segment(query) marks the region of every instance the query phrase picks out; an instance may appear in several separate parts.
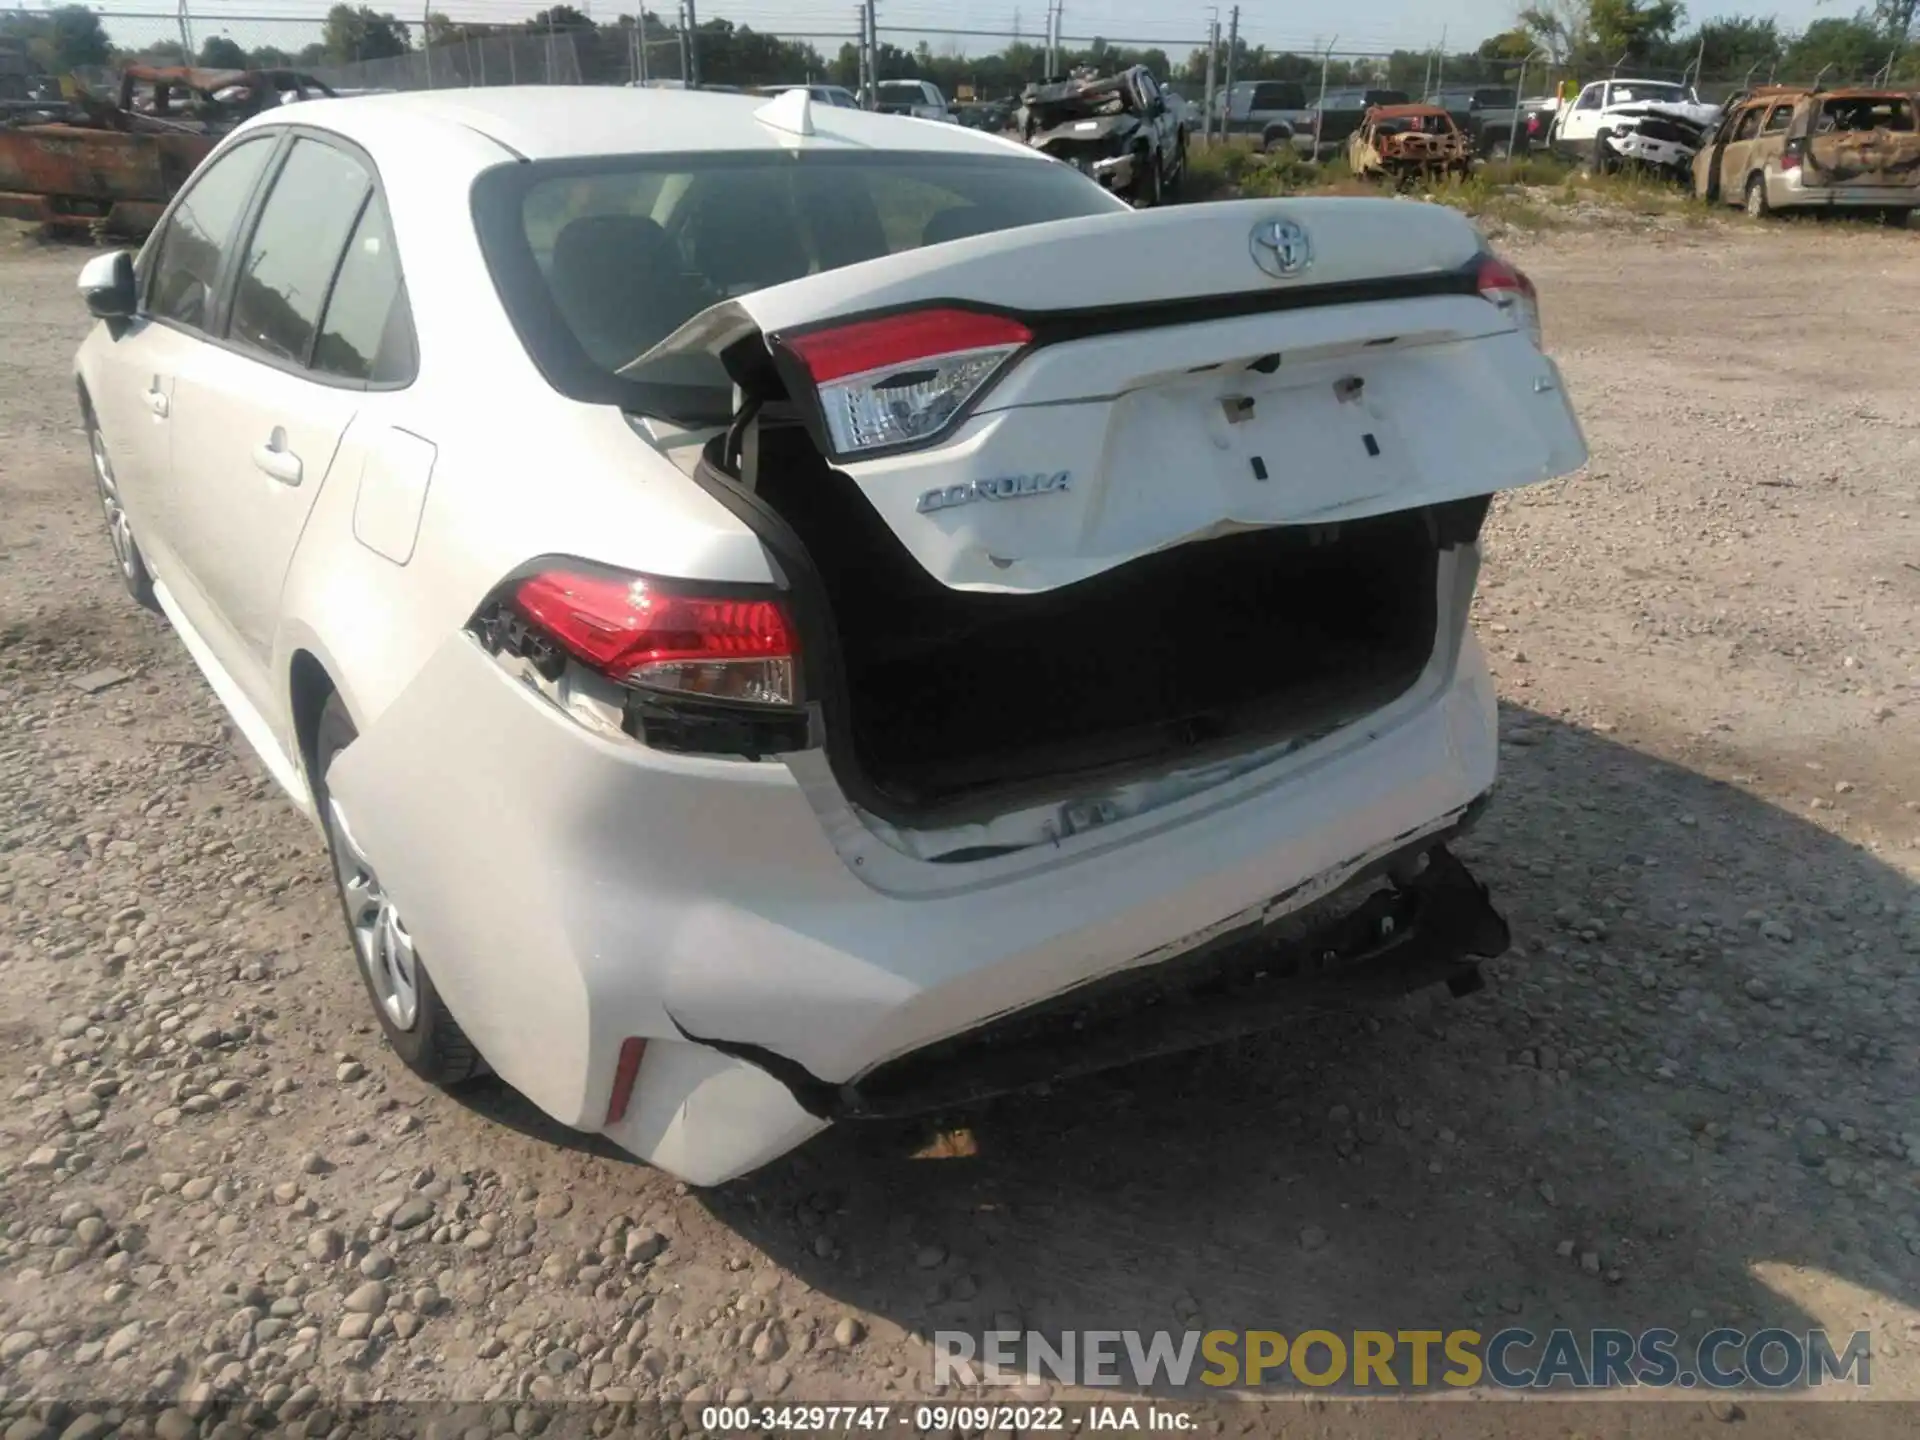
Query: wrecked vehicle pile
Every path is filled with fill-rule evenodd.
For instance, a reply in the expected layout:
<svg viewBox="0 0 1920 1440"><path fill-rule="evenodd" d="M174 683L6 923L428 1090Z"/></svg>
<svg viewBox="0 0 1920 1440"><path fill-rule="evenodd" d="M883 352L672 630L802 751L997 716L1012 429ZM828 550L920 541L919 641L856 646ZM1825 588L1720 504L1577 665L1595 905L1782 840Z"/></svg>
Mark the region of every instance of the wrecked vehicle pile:
<svg viewBox="0 0 1920 1440"><path fill-rule="evenodd" d="M229 71L179 67L128 66L122 73L118 97L111 101L84 92L57 107L18 115L0 132L0 217L41 224L52 230L141 238L155 225L168 202L224 134L261 111L291 101L333 95L333 91L313 77L290 70Z"/></svg>
<svg viewBox="0 0 1920 1440"><path fill-rule="evenodd" d="M1020 138L1033 148L1081 170L1141 207L1156 204L1179 183L1184 167L1188 136L1183 122L1171 111L1155 78L1143 67L1134 67L1113 77L1082 70L1068 79L1031 84L1023 91L1017 121Z"/></svg>

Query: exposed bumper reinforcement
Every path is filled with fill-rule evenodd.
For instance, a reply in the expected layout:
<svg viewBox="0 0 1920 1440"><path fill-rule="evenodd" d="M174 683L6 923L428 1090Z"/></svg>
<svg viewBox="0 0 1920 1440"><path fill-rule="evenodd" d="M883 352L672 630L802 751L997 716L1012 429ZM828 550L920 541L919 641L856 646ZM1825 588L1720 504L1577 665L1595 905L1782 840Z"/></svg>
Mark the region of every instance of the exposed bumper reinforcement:
<svg viewBox="0 0 1920 1440"><path fill-rule="evenodd" d="M1387 999L1443 981L1459 995L1479 987L1477 960L1496 958L1510 947L1510 932L1486 890L1444 846L1429 839L1384 863L1393 881L1353 905L1350 896L1372 883L1364 878L1273 926L1251 924L1159 964L1113 974L891 1060L842 1085L820 1079L796 1062L760 1046L696 1036L674 1021L685 1039L758 1066L786 1087L807 1113L826 1120L904 1118L1263 1032L1303 1014ZM1350 907L1335 918L1320 918L1344 898Z"/></svg>

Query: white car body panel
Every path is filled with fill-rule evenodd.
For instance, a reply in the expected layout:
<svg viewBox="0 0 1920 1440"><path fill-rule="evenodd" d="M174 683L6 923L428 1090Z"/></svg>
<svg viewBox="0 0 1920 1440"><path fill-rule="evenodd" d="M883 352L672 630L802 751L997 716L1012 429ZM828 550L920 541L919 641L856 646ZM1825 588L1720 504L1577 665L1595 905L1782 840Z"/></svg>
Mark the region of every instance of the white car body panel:
<svg viewBox="0 0 1920 1440"><path fill-rule="evenodd" d="M734 97L644 90L516 87L371 97L300 108L299 122L352 139L377 162L418 336L419 379L392 391L330 389L144 318L88 336L75 367L103 425L162 607L243 734L301 808L314 811L295 702L296 676L324 672L360 732L328 775L464 1029L499 1074L547 1112L701 1184L745 1173L799 1143L824 1123L765 1070L682 1037L691 1033L762 1045L835 1082L1116 969L1159 962L1233 926L1281 917L1370 863L1453 825L1494 782L1494 689L1465 620L1476 551L1447 551L1440 570L1441 632L1426 673L1394 703L1319 739L1116 787L1105 823L1037 845L1046 807L1014 810L969 832L1011 851L957 863L927 859L956 839L890 831L847 801L817 748L762 762L669 753L591 733L501 668L463 628L501 578L538 556L577 556L633 572L767 587L779 578L761 537L689 473L699 435L565 397L548 384L513 330L467 216L474 176L519 157L701 151L779 147L996 154L1050 166L1017 144L962 129L817 106L811 136L775 133ZM929 452L847 466L922 564L953 587L1044 589L1203 533L1423 505L1566 474L1586 453L1554 368L1495 306L1466 294L1243 315L1069 342L1030 354L964 428ZM1304 285L1448 270L1478 253L1472 228L1434 206L1301 199L1122 214L955 241L761 291L698 317L673 342L692 346L937 297L1040 312L1191 299L1194 274L1225 292L1270 289L1247 251L1250 226L1280 213L1324 241ZM920 516L910 500L944 476L990 464L1035 468L1057 453L1105 482L1026 503ZM1294 419L1272 442L1276 482L1253 498L1228 486L1246 441L1200 421L1228 388ZM1348 409L1395 442L1377 476L1335 454ZM625 1117L606 1119L618 1052L628 1036L649 1042ZM269 476L252 458L277 426L302 462L299 484ZM1351 404L1311 399L1357 373L1366 387ZM1270 376L1244 364L1277 349L1286 359ZM235 135L295 120L270 111Z"/></svg>

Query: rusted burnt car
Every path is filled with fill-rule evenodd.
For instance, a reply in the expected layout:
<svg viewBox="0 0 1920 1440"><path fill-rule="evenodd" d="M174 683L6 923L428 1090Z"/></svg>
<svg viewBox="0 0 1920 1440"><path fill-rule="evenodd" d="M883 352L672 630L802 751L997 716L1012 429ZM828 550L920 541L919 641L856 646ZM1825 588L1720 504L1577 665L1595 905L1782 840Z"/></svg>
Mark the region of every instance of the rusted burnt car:
<svg viewBox="0 0 1920 1440"><path fill-rule="evenodd" d="M292 70L225 71L178 67L129 66L122 74L118 96L113 101L84 93L66 104L64 115L50 122L35 118L0 129L0 216L40 223L56 230L87 230L98 236L143 237L157 221L169 199L227 131L258 112L290 101L332 96L334 92L315 78Z"/></svg>
<svg viewBox="0 0 1920 1440"><path fill-rule="evenodd" d="M1468 173L1471 167L1471 142L1444 107L1424 104L1403 104L1370 108L1348 142L1349 167L1356 176L1367 178L1391 178L1403 182L1418 177Z"/></svg>
<svg viewBox="0 0 1920 1440"><path fill-rule="evenodd" d="M1766 87L1735 98L1693 160L1692 179L1697 198L1743 205L1756 219L1778 210L1813 208L1882 215L1902 224L1920 204L1920 130L1916 126L1916 96L1894 90L1853 88L1822 91L1793 87Z"/></svg>

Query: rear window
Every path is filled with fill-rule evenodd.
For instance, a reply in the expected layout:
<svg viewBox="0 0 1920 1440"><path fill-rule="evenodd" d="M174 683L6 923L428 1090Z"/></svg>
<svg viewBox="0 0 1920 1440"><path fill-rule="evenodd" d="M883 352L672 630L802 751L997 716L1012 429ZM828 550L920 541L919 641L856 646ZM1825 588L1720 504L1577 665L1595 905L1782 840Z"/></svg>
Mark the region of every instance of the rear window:
<svg viewBox="0 0 1920 1440"><path fill-rule="evenodd" d="M1689 103L1690 97L1686 89L1676 84L1638 82L1631 84L1613 84L1609 92L1607 104L1651 103L1678 104Z"/></svg>
<svg viewBox="0 0 1920 1440"><path fill-rule="evenodd" d="M1093 181L1064 164L1012 156L768 152L634 157L505 165L484 174L475 186L475 221L498 291L523 341L549 381L565 394L691 424L724 424L731 410L732 384L718 360L703 355L674 361L671 380L640 381L616 373L704 309L755 290L928 245L1049 221L1115 212L1126 207Z"/></svg>
<svg viewBox="0 0 1920 1440"><path fill-rule="evenodd" d="M1916 128L1912 101L1904 95L1873 97L1850 97L1830 99L1823 104L1817 133L1860 132L1881 129L1898 132L1912 132Z"/></svg>
<svg viewBox="0 0 1920 1440"><path fill-rule="evenodd" d="M1303 87L1295 83L1261 83L1254 88L1250 108L1257 111L1282 110L1301 110L1308 107Z"/></svg>

